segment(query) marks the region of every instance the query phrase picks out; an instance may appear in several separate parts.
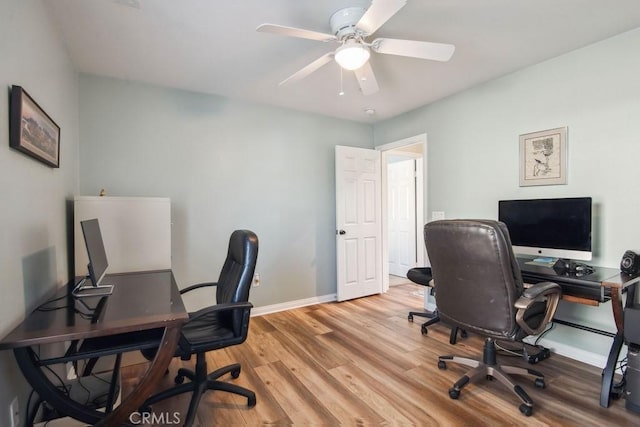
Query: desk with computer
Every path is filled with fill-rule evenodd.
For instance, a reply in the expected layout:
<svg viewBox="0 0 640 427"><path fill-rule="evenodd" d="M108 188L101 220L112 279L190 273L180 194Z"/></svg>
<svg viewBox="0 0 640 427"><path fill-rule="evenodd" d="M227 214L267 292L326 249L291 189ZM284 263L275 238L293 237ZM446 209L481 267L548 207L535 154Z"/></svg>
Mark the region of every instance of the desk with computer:
<svg viewBox="0 0 640 427"><path fill-rule="evenodd" d="M22 373L34 389L40 402L45 402L59 413L93 425L119 426L125 424L130 414L137 410L156 389L158 382L168 367L178 343L182 326L188 316L171 270L110 274L107 283L103 283L108 263L97 218L81 222L89 260L89 276L76 279L49 296L11 332L0 341L0 349L12 349ZM152 348L160 349L138 385L116 406L119 369L123 353ZM92 372L95 361L106 356L115 356L112 375L97 382L109 384L102 394L80 401L74 398L74 389L88 389L89 384L95 377ZM77 369L79 361L84 361L83 370L76 369L77 380L64 379L67 364L72 363ZM35 404L31 409L27 408L27 425L33 425L37 409Z"/></svg>
<svg viewBox="0 0 640 427"><path fill-rule="evenodd" d="M622 261L621 270L589 265L582 262L592 260L592 199L587 197L569 198L500 201L498 219L507 225L515 254L521 255L518 260L524 282L533 284L545 281L558 283L562 288L564 301L595 306L610 301L616 329L614 333L554 318L555 323L571 326L613 338L606 365L603 371L603 377L600 404L604 407L609 406L610 396L619 397L622 392L622 381L615 388L614 377L617 363L626 335L636 335L632 331L638 328L638 322L624 322L625 311L629 310L634 300L636 284L640 279L637 270L637 264ZM637 380L626 378L627 390L627 408L640 405L640 374ZM629 380L639 381L637 386L630 386ZM627 300L623 303L623 293L627 293ZM630 396L629 388L637 391ZM640 370L640 357L638 366Z"/></svg>

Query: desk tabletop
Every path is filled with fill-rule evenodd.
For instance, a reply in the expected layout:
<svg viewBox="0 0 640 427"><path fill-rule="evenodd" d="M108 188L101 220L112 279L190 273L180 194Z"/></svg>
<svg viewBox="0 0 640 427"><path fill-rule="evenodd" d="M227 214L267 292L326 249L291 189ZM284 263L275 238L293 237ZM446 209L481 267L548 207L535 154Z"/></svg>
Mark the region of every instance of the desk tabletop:
<svg viewBox="0 0 640 427"><path fill-rule="evenodd" d="M618 272L618 273L608 278L602 282L602 286L613 288L625 289L629 286L636 284L640 281L640 275L630 275L622 272Z"/></svg>
<svg viewBox="0 0 640 427"><path fill-rule="evenodd" d="M527 258L518 258L518 261L524 282L535 283L542 281L548 281L556 283L562 287L563 299L577 298L576 302L584 303L588 301L594 302L589 305L596 305L608 301L611 296L611 287L609 280L615 281L615 278L620 276L620 270L612 268L595 266L593 267L594 271L587 273L569 273L555 269L551 266L540 265Z"/></svg>
<svg viewBox="0 0 640 427"><path fill-rule="evenodd" d="M610 278L616 276L620 273L619 269L597 266L593 267L594 271L588 274L574 273L568 273L557 270L550 266L538 265L531 260L526 258L517 258L518 262L523 275L542 278L551 281L555 281L561 284L565 283L585 285L585 286L594 285L598 288L605 281Z"/></svg>
<svg viewBox="0 0 640 427"><path fill-rule="evenodd" d="M34 345L111 335L122 333L152 329L184 323L188 316L171 270L127 273L107 275L103 281L114 286L112 295L105 297L89 297L78 299L71 296L67 286L60 288L53 297L49 297L18 326L0 341L0 349L8 349Z"/></svg>

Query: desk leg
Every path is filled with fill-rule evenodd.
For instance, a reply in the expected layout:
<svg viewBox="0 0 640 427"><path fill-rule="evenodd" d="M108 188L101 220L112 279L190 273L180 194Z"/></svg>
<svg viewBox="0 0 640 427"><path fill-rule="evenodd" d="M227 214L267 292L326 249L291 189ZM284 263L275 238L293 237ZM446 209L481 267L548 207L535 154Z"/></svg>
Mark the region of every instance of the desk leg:
<svg viewBox="0 0 640 427"><path fill-rule="evenodd" d="M60 389L51 382L38 364L38 358L30 347L15 348L14 353L18 364L25 377L43 401L47 401L62 413L75 419L99 426L120 427L128 423L130 414L138 409L156 390L156 386L162 378L174 355L179 340L181 328L180 324L165 328L165 330L160 348L142 380L137 386L134 391L124 398L121 404L105 418L104 413L89 408L68 398Z"/></svg>
<svg viewBox="0 0 640 427"><path fill-rule="evenodd" d="M78 420L88 423L93 424L103 418L104 414L74 401L61 391L61 388L55 386L42 370L38 363L38 359L31 347L22 347L14 349L16 360L24 376L38 394L41 400L48 402L55 408L64 414Z"/></svg>
<svg viewBox="0 0 640 427"><path fill-rule="evenodd" d="M178 343L180 335L181 325L175 325L166 328L163 336L162 343L155 357L141 381L129 395L125 397L121 404L111 413L107 417L96 424L98 426L119 427L128 423L130 414L138 410L141 405L156 391L157 385L161 380L165 373L175 353Z"/></svg>
<svg viewBox="0 0 640 427"><path fill-rule="evenodd" d="M624 341L624 337L621 333L617 333L614 338L609 354L607 363L604 369L603 374L601 390L600 405L605 408L609 406L610 398L617 361Z"/></svg>

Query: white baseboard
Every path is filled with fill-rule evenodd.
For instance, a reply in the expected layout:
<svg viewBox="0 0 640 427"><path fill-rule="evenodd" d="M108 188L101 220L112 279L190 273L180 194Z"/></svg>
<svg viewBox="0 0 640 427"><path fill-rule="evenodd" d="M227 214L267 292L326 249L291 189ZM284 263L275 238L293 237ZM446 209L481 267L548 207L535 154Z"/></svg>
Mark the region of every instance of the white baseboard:
<svg viewBox="0 0 640 427"><path fill-rule="evenodd" d="M254 307L251 311L251 316L254 317L288 310L307 306L322 303L337 301L337 295L334 293L326 295L308 298L270 305L258 307Z"/></svg>

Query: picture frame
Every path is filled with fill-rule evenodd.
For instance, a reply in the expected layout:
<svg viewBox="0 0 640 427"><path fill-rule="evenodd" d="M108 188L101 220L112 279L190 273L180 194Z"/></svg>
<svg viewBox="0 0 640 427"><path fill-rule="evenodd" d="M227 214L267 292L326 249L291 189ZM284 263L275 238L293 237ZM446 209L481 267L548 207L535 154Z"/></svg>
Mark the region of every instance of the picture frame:
<svg viewBox="0 0 640 427"><path fill-rule="evenodd" d="M60 128L54 121L22 87L14 85L11 90L10 103L10 128L9 143L10 147L22 152L53 168L59 168L60 140Z"/></svg>
<svg viewBox="0 0 640 427"><path fill-rule="evenodd" d="M560 185L567 184L567 127L561 127L552 129L530 133L520 135L520 177L519 186Z"/></svg>

